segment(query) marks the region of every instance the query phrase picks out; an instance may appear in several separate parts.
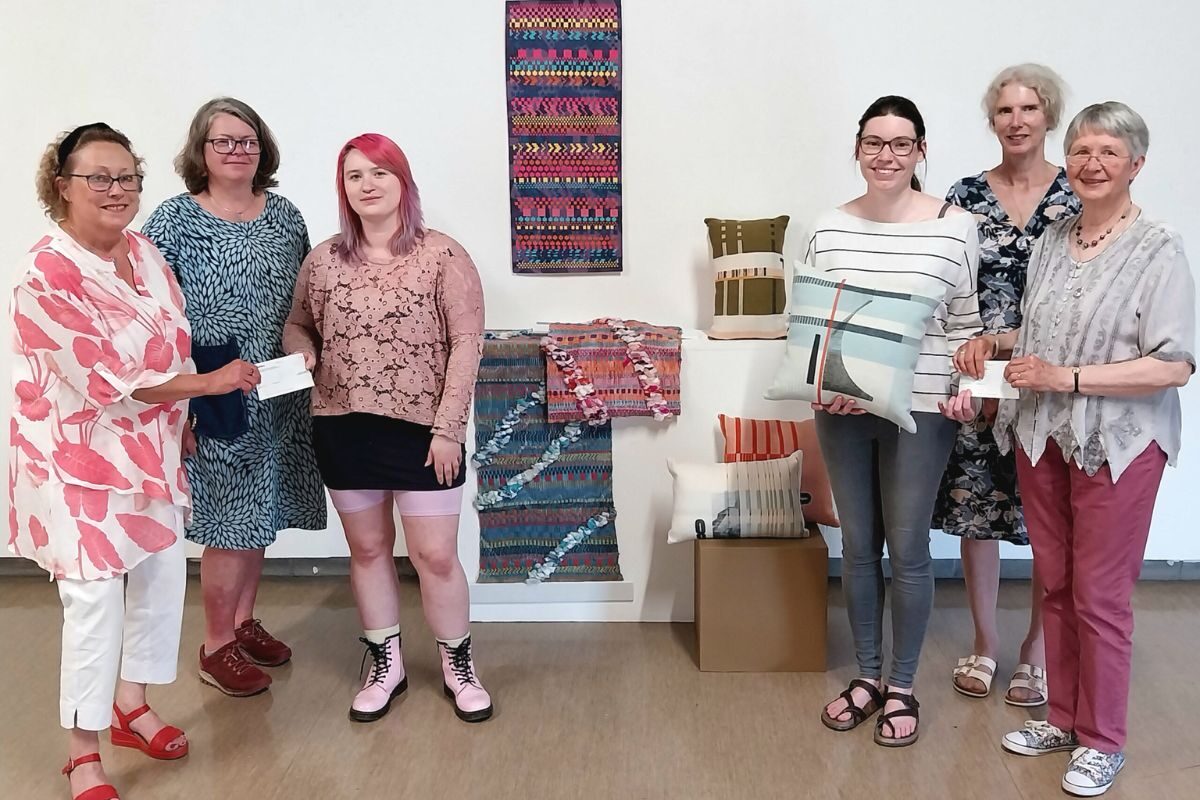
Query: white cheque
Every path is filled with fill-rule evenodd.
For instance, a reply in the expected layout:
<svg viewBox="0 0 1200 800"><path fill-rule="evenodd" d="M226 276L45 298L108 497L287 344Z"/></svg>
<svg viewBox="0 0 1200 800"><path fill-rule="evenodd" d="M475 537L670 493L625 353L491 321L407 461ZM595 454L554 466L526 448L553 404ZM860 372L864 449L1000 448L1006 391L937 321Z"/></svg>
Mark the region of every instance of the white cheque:
<svg viewBox="0 0 1200 800"><path fill-rule="evenodd" d="M261 375L261 381L257 388L259 400L263 400L313 387L314 383L312 375L304 366L304 356L298 353L280 358L267 361L256 365Z"/></svg>
<svg viewBox="0 0 1200 800"><path fill-rule="evenodd" d="M1019 391L1004 380L1003 373L1009 362L1005 361L986 361L984 376L980 379L975 379L963 374L960 379L959 391L970 391L973 397L984 398L1019 399Z"/></svg>

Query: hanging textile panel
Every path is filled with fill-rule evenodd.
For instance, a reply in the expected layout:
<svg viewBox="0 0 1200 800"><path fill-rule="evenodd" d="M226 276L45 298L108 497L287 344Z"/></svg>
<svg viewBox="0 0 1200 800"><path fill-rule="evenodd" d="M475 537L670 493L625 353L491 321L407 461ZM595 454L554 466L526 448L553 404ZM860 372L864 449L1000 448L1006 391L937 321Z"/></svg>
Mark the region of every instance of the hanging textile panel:
<svg viewBox="0 0 1200 800"><path fill-rule="evenodd" d="M548 339L570 356L570 363L582 373L582 380L592 385L592 393L582 397L574 390L561 366L548 354L546 360L549 419L555 422L584 419L587 415L583 405L594 400L603 405L606 417L653 416L660 420L681 414L681 329L673 326L655 326L641 321L604 318L588 323L551 323Z"/></svg>
<svg viewBox="0 0 1200 800"><path fill-rule="evenodd" d="M554 424L547 421L545 401L545 360L538 336L520 334L503 339L489 333L484 343L474 402L476 436L473 456L478 482L477 511L480 523L480 582L533 582L571 580L621 580L612 489L612 425L590 426L582 423Z"/></svg>
<svg viewBox="0 0 1200 800"><path fill-rule="evenodd" d="M554 0L509 0L507 7L507 85L511 195L511 231L513 271L518 274L592 274L621 272L622 266L620 94L621 86L620 3L616 0L589 2L561 2Z"/></svg>

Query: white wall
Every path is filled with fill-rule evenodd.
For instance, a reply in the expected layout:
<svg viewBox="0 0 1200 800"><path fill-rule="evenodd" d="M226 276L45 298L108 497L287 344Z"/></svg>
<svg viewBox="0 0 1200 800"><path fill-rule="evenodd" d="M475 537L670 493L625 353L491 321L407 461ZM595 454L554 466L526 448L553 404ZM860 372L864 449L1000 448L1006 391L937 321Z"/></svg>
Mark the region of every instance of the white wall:
<svg viewBox="0 0 1200 800"><path fill-rule="evenodd" d="M367 130L386 132L402 144L414 165L429 223L462 240L479 265L487 294L489 326L521 326L540 319L579 320L605 314L701 328L708 323L709 283L702 218L792 215L788 249L794 254L813 215L856 194L862 185L850 157L856 117L879 94L902 93L914 99L926 115L930 142L929 188L939 194L956 178L993 165L998 150L978 110L978 97L997 68L1026 59L1056 67L1071 85L1070 113L1089 102L1115 98L1131 103L1150 123L1153 143L1135 194L1148 212L1173 222L1192 243L1200 243L1200 206L1192 173L1200 112L1193 84L1200 62L1192 37L1200 25L1200 10L1180 0L1135 6L1110 0L1082 5L1013 0L997 7L950 0L904 4L867 0L839 4L777 0L625 0L624 151L625 274L553 279L513 276L509 264L504 68L504 12L501 0L354 3L210 0L199 5L131 0L118 4L0 0L0 88L6 119L0 130L5 169L0 197L0 262L13 265L45 227L32 192L32 174L44 144L62 129L101 118L127 131L148 163L142 220L160 200L183 189L169 166L198 104L226 92L250 101L272 125L283 147L280 190L304 210L314 241L332 233L335 223L333 176L336 151L348 137ZM684 417L677 432L653 433L636 425L619 428L615 447L623 558L628 576L652 582L637 588L635 614L656 617L672 605L657 594L687 576L691 556L648 547L670 498L660 459L669 450L708 459L706 417L717 411L770 411L759 400L771 346L728 345L728 349L699 348L687 370L729 370L723 376L689 374ZM1200 540L1190 523L1186 487L1200 479L1197 391L1185 390L1184 460L1163 483L1148 559L1200 559ZM294 555L345 553L337 529L319 536L285 535L276 549ZM952 557L955 542L935 534L935 555ZM464 528L464 554L474 549L470 522Z"/></svg>

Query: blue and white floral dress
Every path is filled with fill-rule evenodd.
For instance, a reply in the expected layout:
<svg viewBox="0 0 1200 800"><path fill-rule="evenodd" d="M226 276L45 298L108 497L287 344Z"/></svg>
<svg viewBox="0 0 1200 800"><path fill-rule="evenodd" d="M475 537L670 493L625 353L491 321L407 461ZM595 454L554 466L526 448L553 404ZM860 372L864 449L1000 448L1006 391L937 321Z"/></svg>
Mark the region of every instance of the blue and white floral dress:
<svg viewBox="0 0 1200 800"><path fill-rule="evenodd" d="M299 268L310 248L306 225L298 209L284 197L268 192L264 211L256 218L242 222L226 221L203 208L190 193L166 200L152 214L143 229L173 267L186 300L186 311L196 345L219 346L235 339L243 359L257 363L282 356L282 329L289 312ZM326 498L312 446L309 391L302 391L262 401L253 393L247 397L249 431L233 440L198 437L198 453L185 461L193 492L193 519L186 538L199 544L225 549L257 549L272 544L278 531L291 528L323 530L327 523Z"/></svg>
<svg viewBox="0 0 1200 800"><path fill-rule="evenodd" d="M980 238L980 257L978 285L980 311L986 334L1007 331L1021 327L1021 304L1025 289L1027 267L1034 244L1052 222L1079 213L1080 206L1067 181L1065 170L1061 170L1022 230L1009 217L987 181L986 172L961 179L950 188L946 199L975 215ZM1015 457L1001 455L989 425L980 420L962 425L939 492L932 526L954 535L977 539L999 539L1023 546L1029 543L1017 488Z"/></svg>

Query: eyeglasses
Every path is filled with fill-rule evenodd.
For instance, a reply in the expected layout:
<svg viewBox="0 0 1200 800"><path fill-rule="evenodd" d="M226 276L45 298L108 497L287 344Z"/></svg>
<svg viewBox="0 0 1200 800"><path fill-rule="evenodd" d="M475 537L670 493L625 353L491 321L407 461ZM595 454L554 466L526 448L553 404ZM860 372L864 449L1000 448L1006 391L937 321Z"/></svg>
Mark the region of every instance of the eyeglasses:
<svg viewBox="0 0 1200 800"><path fill-rule="evenodd" d="M220 154L233 154L240 145L245 154L250 155L261 153L261 144L259 139L251 137L241 139L221 138L206 139L205 142L211 145L214 151Z"/></svg>
<svg viewBox="0 0 1200 800"><path fill-rule="evenodd" d="M1111 152L1103 152L1099 154L1095 154L1086 152L1075 152L1067 155L1066 159L1068 163L1074 166L1085 166L1093 159L1097 159L1102 166L1108 168L1116 167L1125 161L1129 160L1131 156L1118 154Z"/></svg>
<svg viewBox="0 0 1200 800"><path fill-rule="evenodd" d="M909 137L898 137L888 140L873 136L859 138L859 146L862 153L868 155L875 155L881 153L884 147L888 147L895 156L906 156L911 154L920 140Z"/></svg>
<svg viewBox="0 0 1200 800"><path fill-rule="evenodd" d="M143 186L144 176L139 174L126 174L115 177L107 174L80 174L68 173L63 177L75 177L85 179L89 188L97 192L108 192L114 183L119 183L122 189L132 192L140 192Z"/></svg>

